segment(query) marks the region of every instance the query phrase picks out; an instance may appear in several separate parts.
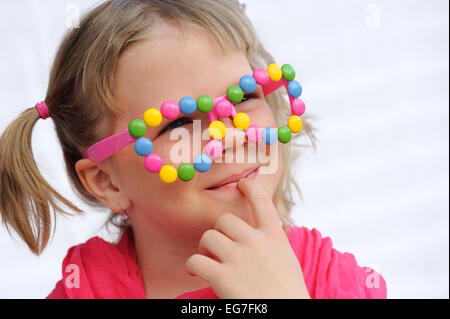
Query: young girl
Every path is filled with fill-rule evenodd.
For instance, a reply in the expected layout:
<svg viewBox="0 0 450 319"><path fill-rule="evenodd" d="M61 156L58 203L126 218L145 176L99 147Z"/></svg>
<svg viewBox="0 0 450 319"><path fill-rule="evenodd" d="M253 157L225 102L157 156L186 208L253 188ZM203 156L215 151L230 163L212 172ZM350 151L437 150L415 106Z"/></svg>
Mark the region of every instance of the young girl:
<svg viewBox="0 0 450 319"><path fill-rule="evenodd" d="M96 7L83 18L79 28L70 31L61 44L52 69L45 101L27 109L4 132L0 141L0 207L3 222L17 232L35 254L40 254L48 243L51 225L50 207L59 212L67 212L62 205L78 213L82 212L46 182L38 171L31 150L32 128L39 119L52 118L63 150L68 174L79 194L91 205L108 207L113 212L110 221L123 229L117 243L110 243L96 237L69 249L62 266L62 278L47 298L386 298L386 287L383 278L371 269L359 266L352 254L339 252L332 248L332 242L317 231L295 226L289 215L292 205L292 191L296 186L290 173L295 143L278 144L269 150L279 159L275 170L269 174L262 173L267 164L247 161L229 163L214 161L207 172L197 173L191 181L170 181L171 167L163 167L166 174L149 174L146 160L130 145L120 147L101 160L86 156L86 151L97 142L121 132L150 108L157 109L166 100L178 101L187 96L197 98L203 95L218 97L245 75L275 62L260 42L241 5L233 0L109 0ZM252 123L262 127L280 127L290 115L289 103L280 89L266 97L260 85L252 94L247 94L234 108L250 117ZM171 131L181 126L194 137L195 120L201 120L201 130L208 130L209 114L196 111L190 115L162 120L160 125L148 128L145 134L164 163L170 163L172 149L177 142L171 139ZM222 155L239 151L250 152L249 140L236 138L232 147L224 147ZM314 143L315 139L309 117L304 115L302 133ZM228 129L239 131L231 119L225 117L222 121ZM194 150L189 155L191 164L197 154Z"/></svg>

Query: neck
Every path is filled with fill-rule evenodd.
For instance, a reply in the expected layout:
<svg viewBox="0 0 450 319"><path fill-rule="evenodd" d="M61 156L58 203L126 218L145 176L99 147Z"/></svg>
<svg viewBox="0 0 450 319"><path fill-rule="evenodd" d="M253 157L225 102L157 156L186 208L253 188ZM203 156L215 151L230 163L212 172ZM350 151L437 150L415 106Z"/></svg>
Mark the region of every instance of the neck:
<svg viewBox="0 0 450 319"><path fill-rule="evenodd" d="M138 223L133 229L137 260L137 264L140 269L143 276L146 298L174 298L183 293L209 287L208 283L199 277L189 275L185 268L185 262L189 257L198 252L198 239L190 238L192 239L180 238L173 234L168 234L157 228L144 225Z"/></svg>

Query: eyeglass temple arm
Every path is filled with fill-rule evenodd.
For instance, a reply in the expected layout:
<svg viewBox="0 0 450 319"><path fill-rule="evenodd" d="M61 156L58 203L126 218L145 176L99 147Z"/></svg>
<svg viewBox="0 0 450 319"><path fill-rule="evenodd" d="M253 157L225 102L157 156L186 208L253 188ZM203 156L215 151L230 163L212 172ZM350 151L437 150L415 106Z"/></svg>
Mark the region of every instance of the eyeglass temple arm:
<svg viewBox="0 0 450 319"><path fill-rule="evenodd" d="M86 158L88 158L98 163L109 157L124 147L136 141L138 139L133 137L129 133L128 128L120 133L113 135L98 142L87 149L84 156Z"/></svg>

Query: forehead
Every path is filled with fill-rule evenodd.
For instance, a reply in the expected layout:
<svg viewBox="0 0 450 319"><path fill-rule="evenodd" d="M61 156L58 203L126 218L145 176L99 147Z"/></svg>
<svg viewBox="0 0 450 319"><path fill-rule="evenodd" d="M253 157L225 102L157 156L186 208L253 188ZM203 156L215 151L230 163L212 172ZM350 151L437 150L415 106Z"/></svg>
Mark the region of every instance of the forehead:
<svg viewBox="0 0 450 319"><path fill-rule="evenodd" d="M178 101L185 96L190 96L195 99L202 94L206 94L214 98L225 95L227 87L233 84L237 84L243 75L252 73L246 55L240 50L232 50L225 53L212 35L200 27L192 25L187 26L184 33L175 23L161 22L149 31L144 40L128 48L120 58L116 75L115 90L115 96L116 100L123 111L133 117L140 115L148 108L159 108L162 102L169 100Z"/></svg>

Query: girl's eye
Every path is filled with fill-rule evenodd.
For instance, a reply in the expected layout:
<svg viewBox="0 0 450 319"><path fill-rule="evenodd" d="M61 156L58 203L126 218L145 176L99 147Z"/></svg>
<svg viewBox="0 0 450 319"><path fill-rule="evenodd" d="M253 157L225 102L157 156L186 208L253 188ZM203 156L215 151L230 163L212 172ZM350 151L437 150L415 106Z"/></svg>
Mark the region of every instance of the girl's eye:
<svg viewBox="0 0 450 319"><path fill-rule="evenodd" d="M191 119L187 117L182 117L173 121L166 126L158 133L157 137L161 135L167 131L167 130L171 130L185 125L186 124L193 123L192 119Z"/></svg>
<svg viewBox="0 0 450 319"><path fill-rule="evenodd" d="M248 93L250 94L245 94L243 100L240 102L235 104L245 103L243 102L245 102L252 99L257 98L258 98L258 94L254 93Z"/></svg>
<svg viewBox="0 0 450 319"><path fill-rule="evenodd" d="M192 119L187 117L182 117L180 118L175 120L170 123L160 131L156 137L158 137L163 134L168 130L170 130L183 126L186 124L194 123ZM238 105L242 103L246 102L252 99L256 99L260 96L256 93L248 93L250 94L245 94L243 100L240 102L234 104Z"/></svg>

